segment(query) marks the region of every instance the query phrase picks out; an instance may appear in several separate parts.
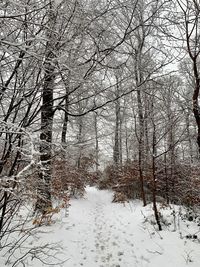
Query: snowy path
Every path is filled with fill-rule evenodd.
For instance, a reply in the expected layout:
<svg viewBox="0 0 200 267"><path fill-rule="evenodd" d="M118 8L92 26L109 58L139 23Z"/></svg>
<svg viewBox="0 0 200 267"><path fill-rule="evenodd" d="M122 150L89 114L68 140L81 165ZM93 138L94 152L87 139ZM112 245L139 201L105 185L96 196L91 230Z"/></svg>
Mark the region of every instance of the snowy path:
<svg viewBox="0 0 200 267"><path fill-rule="evenodd" d="M111 203L112 197L112 193L105 191L100 191L94 188L87 188L87 194L83 200L72 200L69 212L69 217L63 217L61 213L59 220L53 225L49 227L49 231L45 240L56 241L60 241L64 247L63 254L63 258L68 259L62 267L81 267L79 266L90 267L183 267L187 266L196 267L200 267L200 244L184 238L179 238L179 231L174 232L170 230L166 230L158 233L150 223L144 223L143 211L145 215L152 214L152 210L150 206L144 209L139 201L134 201L133 203L124 205L120 204ZM182 234L186 234L190 230L185 229ZM33 267L39 267L44 265L37 264Z"/></svg>
<svg viewBox="0 0 200 267"><path fill-rule="evenodd" d="M123 217L123 212L127 213L127 208L120 204L111 204L112 196L109 192L99 191L93 188L89 188L87 191L87 199L82 202L82 207L78 209L81 213L77 214L74 205L80 205L80 201L73 201L73 206L70 212L70 217L77 220L77 224L72 231L79 228L78 233L79 238L78 245L78 249L82 256L79 263L74 262L72 261L65 266L84 266L88 267L92 266L111 267L121 267L130 266L130 258L132 258L132 266L139 266L137 258L134 252L133 233L129 233L127 227L131 223L124 218ZM75 259L78 256L73 253L71 256ZM76 235L76 230L73 234L74 238ZM72 213L74 209L75 214ZM129 211L130 207L128 207Z"/></svg>

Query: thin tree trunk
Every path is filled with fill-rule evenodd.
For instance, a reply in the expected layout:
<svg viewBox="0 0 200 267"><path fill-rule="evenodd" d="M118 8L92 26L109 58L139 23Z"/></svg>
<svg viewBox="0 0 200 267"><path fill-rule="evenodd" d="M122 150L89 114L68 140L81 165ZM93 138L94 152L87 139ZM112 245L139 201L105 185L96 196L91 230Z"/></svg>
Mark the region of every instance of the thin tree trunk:
<svg viewBox="0 0 200 267"><path fill-rule="evenodd" d="M68 116L69 108L69 94L70 78L71 74L69 70L68 75L66 81L62 74L61 72L61 77L65 86L65 108L63 124L62 128L61 141L63 145L66 145L67 128L68 127L69 115Z"/></svg>
<svg viewBox="0 0 200 267"><path fill-rule="evenodd" d="M169 203L169 188L168 173L168 168L167 170L168 163L167 159L167 155L165 152L164 156L164 160L165 172L165 195L167 203L168 205Z"/></svg>
<svg viewBox="0 0 200 267"><path fill-rule="evenodd" d="M141 57L142 49L144 44L144 40L140 40L140 37L138 40L138 49L134 52L136 52L135 59L135 76L137 88L137 100L138 110L139 130L139 137L138 135L139 149L138 157L139 165L139 176L141 191L141 197L143 201L143 205L146 206L146 197L144 187L144 177L143 173L144 169L144 124L144 118L142 101L142 97L141 86L138 86L142 83L143 79L143 74L141 68Z"/></svg>
<svg viewBox="0 0 200 267"><path fill-rule="evenodd" d="M175 170L175 164L176 160L174 148L174 134L172 122L171 114L169 114L169 118L170 128L168 134L168 142L169 158L170 176L171 181L172 181L171 187L172 193L171 191L172 196L174 196L176 195L175 186L176 183L175 178L175 174L174 176Z"/></svg>
<svg viewBox="0 0 200 267"><path fill-rule="evenodd" d="M197 127L197 137L198 153L198 157L200 157L200 114L199 109L200 111L198 99L199 97L200 84L199 67L199 57L200 51L198 46L199 32L198 34L199 23L198 19L200 11L198 5L194 4L194 8L196 17L193 21L193 26L189 23L187 15L187 12L184 13L185 19L186 40L188 53L192 61L193 67L193 72L195 84L193 92L192 103L193 101L193 112ZM193 33L193 30L196 34L197 35L193 37L192 31ZM190 44L190 42L192 38L192 42ZM195 38L195 43L193 38ZM194 47L194 42L195 44L195 46ZM179 4L181 7L180 3ZM190 7L189 10L190 12Z"/></svg>
<svg viewBox="0 0 200 267"><path fill-rule="evenodd" d="M141 191L141 197L143 201L143 205L146 206L146 199L144 187L144 178L143 174L144 166L144 120L143 116L142 107L141 92L139 88L137 91L137 94L138 107L139 123L139 150L138 154L139 168L139 175Z"/></svg>
<svg viewBox="0 0 200 267"><path fill-rule="evenodd" d="M98 172L99 162L99 148L98 133L98 124L97 115L98 117L97 113L94 113L94 122L95 138L95 162L96 172Z"/></svg>
<svg viewBox="0 0 200 267"><path fill-rule="evenodd" d="M81 161L83 149L83 142L82 144L83 140L83 117L81 116L79 117L78 118L78 136L77 136L79 148L78 155L77 163L77 167L80 168L81 166ZM79 114L81 114L81 110L82 108L80 102L78 103L79 107Z"/></svg>
<svg viewBox="0 0 200 267"><path fill-rule="evenodd" d="M155 162L156 156L156 129L154 121L153 124L153 133L152 156L152 162L153 186L152 190L153 202L153 206L155 219L158 226L159 231L163 230L162 229L160 221L160 217L158 212L156 199L157 189L157 185L156 170L156 166Z"/></svg>
<svg viewBox="0 0 200 267"><path fill-rule="evenodd" d="M193 162L193 150L191 137L190 128L190 123L189 112L187 109L185 117L186 123L187 138L189 143L189 147L190 161L191 165Z"/></svg>
<svg viewBox="0 0 200 267"><path fill-rule="evenodd" d="M200 156L200 118L199 105L198 101L200 86L200 79L197 64L197 58L195 57L193 57L193 69L195 80L195 86L193 94L193 113L196 121L197 127L197 141L199 153Z"/></svg>
<svg viewBox="0 0 200 267"><path fill-rule="evenodd" d="M67 90L66 93L65 106L65 110L63 124L62 131L61 140L63 145L66 145L66 140L67 130L69 118L68 114L69 108L69 98Z"/></svg>
<svg viewBox="0 0 200 267"><path fill-rule="evenodd" d="M115 132L114 147L113 156L114 164L119 167L120 159L120 143L119 139L120 123L120 99L117 97L119 97L119 86L117 81L117 91L116 96L118 99L116 100L115 105L115 117L116 115L115 124Z"/></svg>
<svg viewBox="0 0 200 267"><path fill-rule="evenodd" d="M129 142L128 138L129 140L128 131L127 122L125 119L125 143L126 155L126 159L127 163L129 160Z"/></svg>
<svg viewBox="0 0 200 267"><path fill-rule="evenodd" d="M122 145L122 116L120 113L120 116L119 121L120 119L119 124L119 157L120 167L122 167L123 161L123 153L122 148L123 150Z"/></svg>

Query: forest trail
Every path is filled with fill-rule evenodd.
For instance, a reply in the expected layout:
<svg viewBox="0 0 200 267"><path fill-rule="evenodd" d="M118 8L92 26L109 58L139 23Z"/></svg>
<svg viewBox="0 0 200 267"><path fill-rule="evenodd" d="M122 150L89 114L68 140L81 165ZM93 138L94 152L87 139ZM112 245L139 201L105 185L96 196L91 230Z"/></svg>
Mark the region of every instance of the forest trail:
<svg viewBox="0 0 200 267"><path fill-rule="evenodd" d="M86 188L86 196L82 199L72 200L69 212L69 217L63 219L64 224L60 228L60 235L66 248L65 253L68 260L65 262L64 267L76 267L80 266L89 267L155 267L159 266L166 267L182 267L190 265L190 267L200 267L200 261L199 244L194 243L180 238L179 233L169 229L162 232L156 232L155 226L145 221L146 216L151 220L153 212L151 204L147 208L142 208L142 204L139 200L124 204L120 203L112 203L112 192L101 190L91 187Z"/></svg>
<svg viewBox="0 0 200 267"><path fill-rule="evenodd" d="M126 213L128 208L131 213L131 206L128 204L112 204L112 195L110 192L102 191L92 188L87 188L87 194L83 203L81 210L79 209L80 213L76 214L78 226L82 229L78 233L79 235L78 247L81 257L80 263L71 263L65 266L105 267L126 267L130 266L130 259L131 257L132 266L145 266L143 265L139 265L140 260L137 259L134 250L136 249L133 241L134 237L133 233L129 232L127 226L131 224L123 215L123 209ZM75 200L73 203L80 202Z"/></svg>
<svg viewBox="0 0 200 267"><path fill-rule="evenodd" d="M153 218L152 204L146 207L142 207L141 201L137 200L125 204L119 203L112 203L112 192L104 190L101 191L92 187L87 187L85 196L81 199L72 199L69 211L69 216L65 216L64 211L58 214L54 224L49 227L43 228L47 235L41 234L42 240L50 243L57 242L63 247L61 257L66 262L61 266L66 267L161 267L200 267L200 245L198 240L194 241L183 238L187 234L192 234L199 230L192 226L188 227L188 222L178 221L180 229L174 231L173 217L171 208L166 209L161 211L164 217L169 226L166 226L162 232L156 231L156 226L152 224ZM33 267L40 267L44 266L40 262L35 265L30 265Z"/></svg>

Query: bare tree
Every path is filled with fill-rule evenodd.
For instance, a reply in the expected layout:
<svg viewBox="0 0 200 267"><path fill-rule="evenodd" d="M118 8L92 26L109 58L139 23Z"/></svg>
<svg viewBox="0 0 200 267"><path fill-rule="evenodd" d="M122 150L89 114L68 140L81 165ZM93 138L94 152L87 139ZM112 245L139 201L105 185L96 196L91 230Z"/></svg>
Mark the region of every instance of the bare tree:
<svg viewBox="0 0 200 267"><path fill-rule="evenodd" d="M192 101L193 105L193 112L197 127L198 131L197 136L197 142L199 151L200 153L200 124L199 103L199 99L198 101L199 95L200 86L199 65L199 59L200 51L199 47L200 37L200 25L199 21L200 7L199 2L195 0L185 0L183 1L178 1L174 2L174 6L176 7L176 11L175 15L178 21L177 27L180 32L181 36L180 37L183 41L183 48L188 54L192 64L193 73L194 81Z"/></svg>

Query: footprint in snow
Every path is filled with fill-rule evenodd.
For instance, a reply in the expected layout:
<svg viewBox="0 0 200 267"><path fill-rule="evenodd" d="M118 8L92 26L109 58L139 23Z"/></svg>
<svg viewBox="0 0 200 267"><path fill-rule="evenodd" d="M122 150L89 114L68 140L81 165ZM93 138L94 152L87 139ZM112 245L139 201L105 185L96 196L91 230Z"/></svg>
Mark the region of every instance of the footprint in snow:
<svg viewBox="0 0 200 267"><path fill-rule="evenodd" d="M142 255L140 258L142 260L147 261L145 262L150 263L149 259L148 259Z"/></svg>
<svg viewBox="0 0 200 267"><path fill-rule="evenodd" d="M105 248L104 244L103 246L102 244L100 247L101 250L104 250Z"/></svg>

